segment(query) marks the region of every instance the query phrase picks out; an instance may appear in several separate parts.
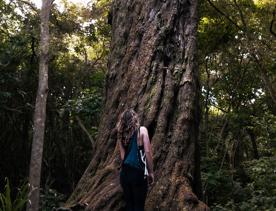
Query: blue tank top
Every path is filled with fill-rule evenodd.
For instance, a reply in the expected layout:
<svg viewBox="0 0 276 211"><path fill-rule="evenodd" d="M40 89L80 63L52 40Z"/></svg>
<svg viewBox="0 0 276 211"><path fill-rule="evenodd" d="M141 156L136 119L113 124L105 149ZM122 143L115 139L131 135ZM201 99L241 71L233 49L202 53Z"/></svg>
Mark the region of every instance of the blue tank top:
<svg viewBox="0 0 276 211"><path fill-rule="evenodd" d="M125 149L125 156L123 161L123 165L126 165L135 168L143 170L145 167L145 161L143 161L143 159L145 160L145 156L144 149L143 145L139 146L138 147L137 140L137 132L136 130L132 136L131 135L130 141L128 145L124 147Z"/></svg>

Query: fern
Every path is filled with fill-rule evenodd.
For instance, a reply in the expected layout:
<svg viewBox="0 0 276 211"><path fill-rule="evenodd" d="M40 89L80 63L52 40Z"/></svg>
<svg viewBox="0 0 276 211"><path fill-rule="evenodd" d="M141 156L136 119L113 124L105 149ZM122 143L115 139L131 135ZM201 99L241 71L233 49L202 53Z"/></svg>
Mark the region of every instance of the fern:
<svg viewBox="0 0 276 211"><path fill-rule="evenodd" d="M26 183L22 185L21 186L18 190L18 191L14 200L12 200L11 193L11 189L10 184L8 178L5 178L5 182L6 182L3 193L0 193L0 211L19 211L24 210L27 200L28 189L28 185Z"/></svg>

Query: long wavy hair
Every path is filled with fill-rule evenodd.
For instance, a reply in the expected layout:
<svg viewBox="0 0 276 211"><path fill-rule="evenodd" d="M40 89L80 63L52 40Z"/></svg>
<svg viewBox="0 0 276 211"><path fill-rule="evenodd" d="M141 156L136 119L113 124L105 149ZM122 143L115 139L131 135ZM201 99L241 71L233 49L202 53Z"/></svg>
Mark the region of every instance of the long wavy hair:
<svg viewBox="0 0 276 211"><path fill-rule="evenodd" d="M131 137L134 133L139 127L140 126L138 114L132 109L127 109L123 112L122 112L120 116L116 127L117 127L117 139L122 142L122 143L124 146L128 145L129 142Z"/></svg>

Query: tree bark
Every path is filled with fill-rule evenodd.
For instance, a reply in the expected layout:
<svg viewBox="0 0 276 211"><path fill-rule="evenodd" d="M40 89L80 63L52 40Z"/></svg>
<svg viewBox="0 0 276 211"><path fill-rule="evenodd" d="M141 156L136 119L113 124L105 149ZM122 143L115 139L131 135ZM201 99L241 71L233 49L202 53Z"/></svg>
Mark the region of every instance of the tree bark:
<svg viewBox="0 0 276 211"><path fill-rule="evenodd" d="M112 32L111 51L108 64L108 71L106 81L106 100L98 135L95 145L96 149L91 162L65 206L72 207L81 204L87 204L86 210L121 210L123 206L122 191L119 182L119 171L120 161L118 147L116 143L116 132L115 127L118 116L126 107L134 108L138 113L142 124L148 128L153 147L156 181L154 185L149 188L145 210L207 210L207 206L200 201L194 192L200 193L200 181L198 144L199 110L199 93L198 70L196 55L196 36L198 17L196 0L172 0L168 1L144 0L134 0L130 1L114 0L112 6Z"/></svg>
<svg viewBox="0 0 276 211"><path fill-rule="evenodd" d="M36 100L34 118L34 131L31 156L29 178L30 190L28 196L27 211L39 211L39 191L40 185L41 169L43 150L44 137L46 114L46 106L48 90L48 62L49 40L49 28L48 24L50 11L53 0L42 0L42 7L40 15L41 23L40 27L41 31L40 38L40 52L39 75L39 79Z"/></svg>

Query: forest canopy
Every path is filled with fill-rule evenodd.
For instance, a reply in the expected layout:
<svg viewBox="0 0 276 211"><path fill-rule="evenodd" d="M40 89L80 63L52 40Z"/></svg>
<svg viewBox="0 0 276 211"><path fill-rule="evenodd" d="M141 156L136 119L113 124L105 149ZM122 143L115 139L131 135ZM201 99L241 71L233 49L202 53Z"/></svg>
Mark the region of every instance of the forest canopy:
<svg viewBox="0 0 276 211"><path fill-rule="evenodd" d="M201 200L213 210L274 210L276 206L276 88L276 50L276 7L274 0L207 0L199 2L198 11L199 15L197 35L197 58L200 82L200 96L198 96L200 108L199 141L200 151L200 168L202 188ZM49 22L50 39L49 58L49 85L46 114L45 135L42 164L40 206L43 211L63 206L72 193L97 150L96 141L106 99L108 62L112 39L112 18L110 11L112 0L104 0L76 2L67 0L54 1L51 11ZM0 0L0 127L1 131L0 138L1 153L0 158L0 210L14 210L19 203L18 210L25 209L27 194L27 181L29 170L34 122L33 117L38 86L40 23L40 5L33 1L19 0ZM14 208L8 209L6 204L10 204Z"/></svg>

